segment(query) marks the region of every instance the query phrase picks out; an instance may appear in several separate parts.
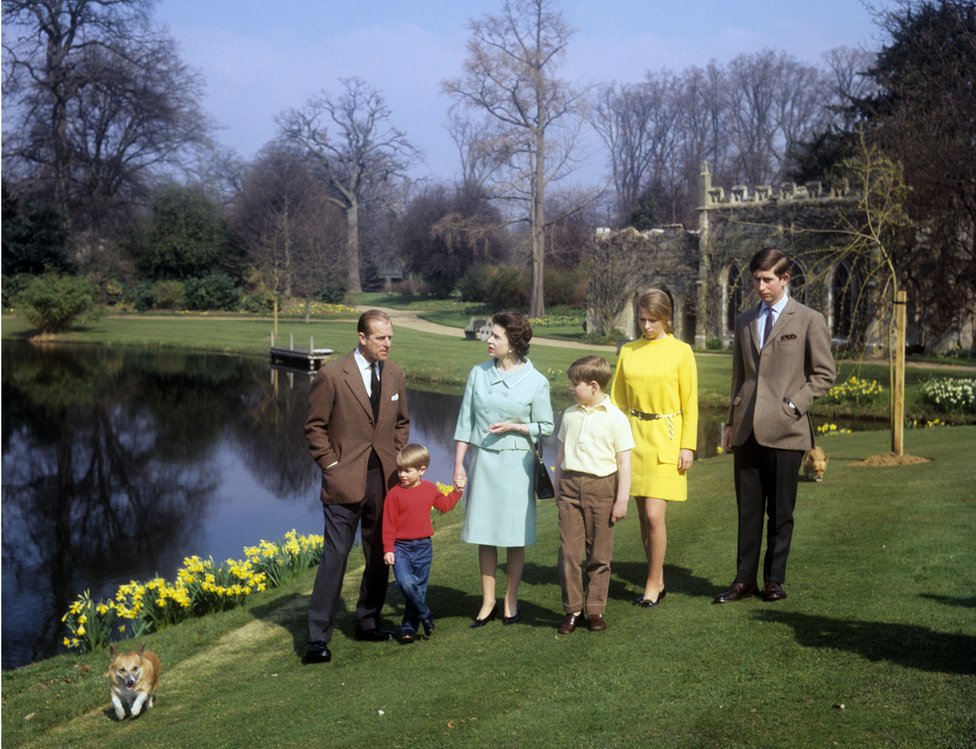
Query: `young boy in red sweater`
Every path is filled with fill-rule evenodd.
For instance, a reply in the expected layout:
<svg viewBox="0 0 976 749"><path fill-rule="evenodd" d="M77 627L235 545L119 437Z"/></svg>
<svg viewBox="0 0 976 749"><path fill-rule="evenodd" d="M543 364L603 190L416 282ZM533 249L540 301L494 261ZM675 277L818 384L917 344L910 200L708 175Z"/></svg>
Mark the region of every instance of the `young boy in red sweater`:
<svg viewBox="0 0 976 749"><path fill-rule="evenodd" d="M415 642L418 626L423 626L424 633L429 639L435 628L432 614L426 603L427 586L432 559L432 535L431 510L435 507L442 512L450 511L461 499L465 481L459 481L451 492L445 496L433 483L421 480L430 462L429 450L421 444L408 444L397 454L399 485L392 488L385 498L382 529L385 564L393 566L396 582L406 601L399 639L404 644Z"/></svg>

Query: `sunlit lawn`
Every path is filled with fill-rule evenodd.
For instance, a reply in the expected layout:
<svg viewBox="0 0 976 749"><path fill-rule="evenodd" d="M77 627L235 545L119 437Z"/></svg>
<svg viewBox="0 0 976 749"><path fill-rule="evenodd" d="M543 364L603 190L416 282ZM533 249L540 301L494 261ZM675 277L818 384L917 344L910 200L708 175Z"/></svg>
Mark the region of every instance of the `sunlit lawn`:
<svg viewBox="0 0 976 749"><path fill-rule="evenodd" d="M976 698L976 469L971 457L976 427L924 429L909 434L908 451L932 459L914 467L864 468L857 461L888 449L884 432L834 436L821 441L832 457L824 484L801 483L787 600L775 605L755 600L719 607L709 600L733 578L735 510L729 457L700 461L692 470L689 502L669 507L668 596L658 609L638 609L628 602L639 589L644 567L634 514L618 527L607 631L559 637L554 630L561 614L555 564L558 539L554 503L541 503L539 543L529 549L522 593L524 624L467 629L477 605L477 551L457 540L462 517L458 511L436 518L435 559L429 598L440 624L432 640L411 645L358 643L352 637L359 559L352 556L331 665L300 666L310 574L274 593L261 594L242 609L173 627L146 639L165 663L156 708L136 721L120 725L110 718L104 655L64 656L3 674L3 740L10 747L334 746L543 747L972 747ZM391 588L386 622L395 625L402 601Z"/></svg>

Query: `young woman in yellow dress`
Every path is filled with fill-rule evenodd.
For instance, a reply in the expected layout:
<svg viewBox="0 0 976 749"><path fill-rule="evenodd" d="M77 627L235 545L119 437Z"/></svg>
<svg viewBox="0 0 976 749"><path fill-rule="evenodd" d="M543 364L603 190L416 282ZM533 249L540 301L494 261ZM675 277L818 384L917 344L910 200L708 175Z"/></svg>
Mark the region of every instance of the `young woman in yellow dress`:
<svg viewBox="0 0 976 749"><path fill-rule="evenodd" d="M664 563L667 541L665 516L668 502L687 500L687 471L692 467L697 441L698 418L697 369L691 346L672 337L672 307L670 299L664 291L650 288L638 299L639 321L642 337L621 347L611 390L611 400L629 417L636 445L632 453L632 493L636 499L648 569L643 593L632 602L645 608L657 605L665 597Z"/></svg>

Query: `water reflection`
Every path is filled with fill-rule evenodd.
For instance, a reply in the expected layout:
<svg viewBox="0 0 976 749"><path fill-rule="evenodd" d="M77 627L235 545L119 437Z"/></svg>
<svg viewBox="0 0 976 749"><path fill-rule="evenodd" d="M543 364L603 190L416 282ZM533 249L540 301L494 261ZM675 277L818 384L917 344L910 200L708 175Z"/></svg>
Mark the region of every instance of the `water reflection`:
<svg viewBox="0 0 976 749"><path fill-rule="evenodd" d="M41 347L4 340L2 373L3 567L2 667L10 668L55 654L62 636L60 617L77 594L88 588L96 598L111 595L119 584L160 574L171 579L187 554L198 554L222 561L262 538L274 540L293 527L303 533L322 533L322 516L318 500L318 470L307 455L303 432L309 377L270 371L264 361L223 356L94 347ZM461 396L410 390L411 439L428 444L432 457L428 479L449 482L453 467L453 429ZM711 455L721 431L714 422L703 419L702 437L712 442ZM552 439L546 456L556 455Z"/></svg>

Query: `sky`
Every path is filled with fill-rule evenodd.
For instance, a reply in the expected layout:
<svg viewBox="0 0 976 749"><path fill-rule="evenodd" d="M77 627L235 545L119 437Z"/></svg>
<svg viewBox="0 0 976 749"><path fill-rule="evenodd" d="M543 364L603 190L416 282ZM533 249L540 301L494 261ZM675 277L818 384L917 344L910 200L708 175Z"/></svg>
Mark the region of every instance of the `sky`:
<svg viewBox="0 0 976 749"><path fill-rule="evenodd" d="M442 81L461 76L471 20L500 12L503 0L158 0L153 18L175 38L183 60L202 75L206 88L204 108L217 124L216 140L248 160L276 134L275 118L288 109L302 107L313 95L340 93L340 78L359 77L378 90L391 110L391 121L425 156L410 172L417 179L450 180L458 170L457 150L444 127L453 99L442 92ZM648 71L682 70L768 49L783 51L805 63L819 64L822 53L839 46L878 49L883 38L870 9L859 0L562 0L563 15L575 31L559 76L577 83L639 82ZM594 182L605 172L605 157L594 140L585 152L586 172ZM873 7L891 8L896 0L870 0Z"/></svg>

